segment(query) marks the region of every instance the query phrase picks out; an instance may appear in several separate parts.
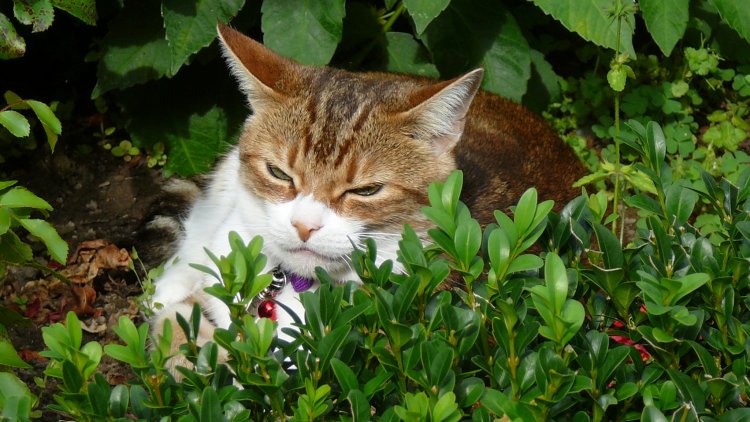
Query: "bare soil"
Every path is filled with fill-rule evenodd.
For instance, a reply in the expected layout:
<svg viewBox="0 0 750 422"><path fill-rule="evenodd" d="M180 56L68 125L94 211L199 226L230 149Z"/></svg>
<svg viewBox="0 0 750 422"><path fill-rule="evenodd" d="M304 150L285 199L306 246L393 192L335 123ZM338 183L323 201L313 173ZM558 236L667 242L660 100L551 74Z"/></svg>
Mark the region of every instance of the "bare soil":
<svg viewBox="0 0 750 422"><path fill-rule="evenodd" d="M6 164L0 178L14 180L49 202L54 208L48 219L70 246L68 265L63 266L40 258L40 264L64 273L73 282L69 284L41 270L23 267L10 268L2 286L2 305L23 315L28 321L24 323L10 324L6 327L12 341L22 358L32 365L31 369L16 371L41 399L42 420L59 420L59 416L45 409L56 391L56 380L44 379L45 359L38 354L44 349L41 327L63 320L69 311L77 312L84 329L84 342L97 341L104 345L118 339L112 330L120 316L125 316L140 324L143 318L139 311L137 298L142 290L138 279L144 275L144 268L138 261L131 265L130 252L148 216L151 205L160 195L163 178L160 171L150 169L138 158L128 163L102 149L86 154L73 153L61 145L54 154L39 151L33 155L37 161ZM132 376L127 367L105 356L99 370L112 385L122 383ZM36 385L34 378L43 379L43 385ZM42 248L36 256L47 256Z"/></svg>

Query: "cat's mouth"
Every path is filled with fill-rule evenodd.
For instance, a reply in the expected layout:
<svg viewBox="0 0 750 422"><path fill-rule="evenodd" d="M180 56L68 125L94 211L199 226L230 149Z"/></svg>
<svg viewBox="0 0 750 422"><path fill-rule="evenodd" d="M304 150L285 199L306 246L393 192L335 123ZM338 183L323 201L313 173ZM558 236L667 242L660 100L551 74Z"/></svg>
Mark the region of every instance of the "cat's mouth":
<svg viewBox="0 0 750 422"><path fill-rule="evenodd" d="M303 247L297 248L287 249L287 252L293 255L311 258L314 258L330 262L338 261L338 256L335 257L333 256L322 254L309 248Z"/></svg>

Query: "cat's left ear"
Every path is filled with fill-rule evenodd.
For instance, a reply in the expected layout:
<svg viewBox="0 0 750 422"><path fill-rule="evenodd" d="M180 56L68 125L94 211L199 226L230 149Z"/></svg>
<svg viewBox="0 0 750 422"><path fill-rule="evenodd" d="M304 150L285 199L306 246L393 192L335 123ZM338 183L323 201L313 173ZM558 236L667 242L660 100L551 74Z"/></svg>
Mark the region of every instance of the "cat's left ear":
<svg viewBox="0 0 750 422"><path fill-rule="evenodd" d="M480 68L454 79L429 86L418 90L410 96L409 100L413 107L405 113L410 123L411 134L416 138L429 140L432 144L435 156L452 151L462 135L468 110L474 97L480 86L484 71Z"/></svg>

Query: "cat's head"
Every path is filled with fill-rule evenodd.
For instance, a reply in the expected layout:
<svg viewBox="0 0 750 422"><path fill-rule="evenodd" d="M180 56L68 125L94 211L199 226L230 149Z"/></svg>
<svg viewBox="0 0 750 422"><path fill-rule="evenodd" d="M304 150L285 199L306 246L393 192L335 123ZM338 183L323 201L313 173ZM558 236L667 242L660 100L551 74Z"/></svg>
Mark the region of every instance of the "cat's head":
<svg viewBox="0 0 750 422"><path fill-rule="evenodd" d="M455 167L453 151L461 136L469 106L481 82L482 70L477 70L450 81L438 82L382 73L354 73L327 67L304 66L276 54L262 45L226 26L219 26L219 36L227 62L246 95L253 113L247 120L239 140L242 184L247 193L263 200L265 216L247 216L261 220L267 253L278 259L286 269L310 277L316 266L321 266L335 277L347 274L350 267L346 261L352 250L352 243L360 245L367 236L377 241L380 258L394 260L399 236L406 222L419 231L429 226L419 209L427 203L427 188L432 181L444 179Z"/></svg>

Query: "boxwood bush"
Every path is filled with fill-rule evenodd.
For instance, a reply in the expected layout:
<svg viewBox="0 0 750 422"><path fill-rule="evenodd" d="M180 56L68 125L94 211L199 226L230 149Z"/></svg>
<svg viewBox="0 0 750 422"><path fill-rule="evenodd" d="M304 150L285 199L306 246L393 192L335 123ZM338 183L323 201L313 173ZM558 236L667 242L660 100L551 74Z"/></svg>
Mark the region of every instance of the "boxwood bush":
<svg viewBox="0 0 750 422"><path fill-rule="evenodd" d="M213 341L199 347L195 341L200 315L199 309L150 341L148 323L137 327L124 317L116 330L123 344L102 347L93 342L83 346L76 316L43 330L50 360L47 375L62 379L53 409L78 420L312 420L454 421L465 420L627 420L732 421L749 419L747 366L750 353L750 168L732 180L719 180L704 174L705 190L696 190L673 176L664 162L665 139L657 123L643 127L631 121L636 136L631 146L639 155L637 166L653 183L655 194L636 194L624 200L640 214L633 238L624 245L605 225L609 201L604 194L581 195L555 214L551 201L539 201L534 189L527 190L510 214L496 211L496 223L482 228L459 199L462 181L460 171L431 186L425 214L436 224L425 243L406 225L397 255L406 271L394 274L390 260L377 264L375 244L354 252L351 260L361 282L336 283L320 271L321 288L301 295L307 317L288 343L275 337L274 321L250 317L245 310L255 295L270 283L270 276L261 273L265 263L260 237L246 243L235 234L230 235L231 254L215 258L217 283L207 291L228 303L234 320L229 330L217 329ZM130 365L136 376L132 383L111 388L95 370L103 353ZM184 330L189 340L178 351L194 364L192 369L178 367L179 381L165 367L173 330ZM695 218L715 218L713 230L701 232L694 228ZM226 363L219 359L220 346L228 351Z"/></svg>

